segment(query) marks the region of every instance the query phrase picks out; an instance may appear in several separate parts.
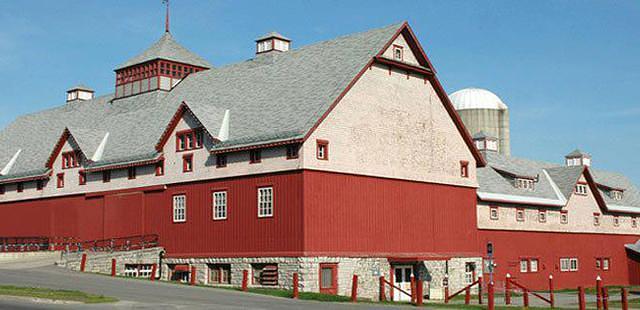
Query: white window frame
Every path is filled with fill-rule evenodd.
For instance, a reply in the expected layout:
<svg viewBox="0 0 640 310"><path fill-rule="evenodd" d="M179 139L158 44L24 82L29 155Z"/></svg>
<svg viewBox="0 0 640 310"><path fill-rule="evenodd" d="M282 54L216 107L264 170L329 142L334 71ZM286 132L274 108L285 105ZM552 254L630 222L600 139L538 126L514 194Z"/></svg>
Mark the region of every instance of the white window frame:
<svg viewBox="0 0 640 310"><path fill-rule="evenodd" d="M619 190L612 190L610 195L612 199L618 201L622 200L623 196L623 192Z"/></svg>
<svg viewBox="0 0 640 310"><path fill-rule="evenodd" d="M520 178L516 178L515 182L516 186L516 188L523 189L531 191L535 190L534 189L534 180L530 179Z"/></svg>
<svg viewBox="0 0 640 310"><path fill-rule="evenodd" d="M212 202L213 220L222 220L227 219L227 191L216 191L212 193Z"/></svg>
<svg viewBox="0 0 640 310"><path fill-rule="evenodd" d="M526 214L524 209L516 209L516 221L519 222L524 222L526 217ZM523 216L520 216L521 215Z"/></svg>
<svg viewBox="0 0 640 310"><path fill-rule="evenodd" d="M533 273L538 272L538 266L539 262L537 258L533 258L529 260L529 271Z"/></svg>
<svg viewBox="0 0 640 310"><path fill-rule="evenodd" d="M259 187L257 191L258 213L258 217L260 218L273 217L274 210L273 195L273 186L266 186L264 187Z"/></svg>
<svg viewBox="0 0 640 310"><path fill-rule="evenodd" d="M610 258L602 258L602 270L607 271L610 269Z"/></svg>
<svg viewBox="0 0 640 310"><path fill-rule="evenodd" d="M569 272L570 270L570 259L568 258L560 258L560 271L563 272Z"/></svg>
<svg viewBox="0 0 640 310"><path fill-rule="evenodd" d="M177 194L179 195L174 195L172 198L173 206L172 210L173 218L173 222L175 223L179 223L186 222L187 202L187 198L185 194Z"/></svg>
<svg viewBox="0 0 640 310"><path fill-rule="evenodd" d="M529 272L529 261L526 259L520 259L520 271L521 273L525 273Z"/></svg>
<svg viewBox="0 0 640 310"><path fill-rule="evenodd" d="M576 184L575 191L576 194L585 196L589 194L588 193L587 184L583 184L579 183L581 184Z"/></svg>
<svg viewBox="0 0 640 310"><path fill-rule="evenodd" d="M570 266L569 270L572 271L578 271L579 269L578 258L570 258L569 261L569 266Z"/></svg>

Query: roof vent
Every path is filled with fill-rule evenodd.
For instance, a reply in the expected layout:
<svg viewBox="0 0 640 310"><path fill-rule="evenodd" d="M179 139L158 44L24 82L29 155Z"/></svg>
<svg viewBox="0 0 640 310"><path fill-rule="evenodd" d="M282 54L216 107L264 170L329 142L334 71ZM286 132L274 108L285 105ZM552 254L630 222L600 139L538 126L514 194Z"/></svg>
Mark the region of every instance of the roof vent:
<svg viewBox="0 0 640 310"><path fill-rule="evenodd" d="M577 149L572 152L568 154L565 157L567 167L568 166L591 166L591 155L582 151L578 149Z"/></svg>
<svg viewBox="0 0 640 310"><path fill-rule="evenodd" d="M94 90L88 87L82 85L78 85L67 90L67 93L66 102L72 102L78 100L82 101L87 100L92 100L94 97Z"/></svg>
<svg viewBox="0 0 640 310"><path fill-rule="evenodd" d="M256 39L256 54L260 54L269 52L274 51L285 52L290 49L291 41L290 39L276 32L270 32Z"/></svg>

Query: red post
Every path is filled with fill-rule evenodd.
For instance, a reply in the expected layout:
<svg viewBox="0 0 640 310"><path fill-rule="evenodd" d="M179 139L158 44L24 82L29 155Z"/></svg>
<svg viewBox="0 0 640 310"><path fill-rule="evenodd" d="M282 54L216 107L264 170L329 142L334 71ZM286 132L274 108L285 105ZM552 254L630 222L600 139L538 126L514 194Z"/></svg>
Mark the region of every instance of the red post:
<svg viewBox="0 0 640 310"><path fill-rule="evenodd" d="M480 275L480 277L478 277L478 302L481 306L483 304L482 293L483 279Z"/></svg>
<svg viewBox="0 0 640 310"><path fill-rule="evenodd" d="M295 273L293 273L293 298L296 299L299 297L299 276L297 272Z"/></svg>
<svg viewBox="0 0 640 310"><path fill-rule="evenodd" d="M529 293L527 289L523 289L523 306L526 307L524 308L529 307Z"/></svg>
<svg viewBox="0 0 640 310"><path fill-rule="evenodd" d="M511 289L510 274L508 274L506 275L505 284L505 304L507 305L511 305Z"/></svg>
<svg viewBox="0 0 640 310"><path fill-rule="evenodd" d="M470 287L467 286L465 289L465 305L469 305L470 303Z"/></svg>
<svg viewBox="0 0 640 310"><path fill-rule="evenodd" d="M242 291L248 291L248 270L243 270L242 288Z"/></svg>
<svg viewBox="0 0 640 310"><path fill-rule="evenodd" d="M194 266L191 267L190 281L190 285L195 285L196 281L196 267Z"/></svg>
<svg viewBox="0 0 640 310"><path fill-rule="evenodd" d="M411 303L415 304L416 298L416 283L415 278L412 274L410 278L411 290Z"/></svg>
<svg viewBox="0 0 640 310"><path fill-rule="evenodd" d="M578 288L579 306L579 310L585 310L586 308L585 290L584 287L580 286Z"/></svg>
<svg viewBox="0 0 640 310"><path fill-rule="evenodd" d="M493 282L489 282L488 285L488 310L493 310L495 309L494 294L494 284Z"/></svg>
<svg viewBox="0 0 640 310"><path fill-rule="evenodd" d="M550 298L549 296L550 303L550 307L553 308L555 307L554 286L553 280L553 276L551 275L549 275L549 290Z"/></svg>
<svg viewBox="0 0 640 310"><path fill-rule="evenodd" d="M445 303L448 303L449 301L449 288L447 284L444 288L445 294Z"/></svg>
<svg viewBox="0 0 640 310"><path fill-rule="evenodd" d="M622 288L621 293L621 304L622 310L628 310L628 288Z"/></svg>
<svg viewBox="0 0 640 310"><path fill-rule="evenodd" d="M80 271L83 272L85 271L87 256L87 255L88 254L84 253L83 252L81 260Z"/></svg>
<svg viewBox="0 0 640 310"><path fill-rule="evenodd" d="M423 281L422 279L418 279L417 282L417 296L416 305L418 306L422 306L423 302L423 295L424 297L423 288L424 286Z"/></svg>
<svg viewBox="0 0 640 310"><path fill-rule="evenodd" d="M153 264L152 265L152 269L150 277L151 282L152 281L154 281L156 276L157 270L157 264L155 263Z"/></svg>
<svg viewBox="0 0 640 310"><path fill-rule="evenodd" d="M351 300L352 302L356 302L357 300L358 280L358 276L354 274L352 278L352 285L351 296Z"/></svg>
<svg viewBox="0 0 640 310"><path fill-rule="evenodd" d="M379 300L382 301L386 301L385 286L384 280L384 276L380 276L379 281Z"/></svg>
<svg viewBox="0 0 640 310"><path fill-rule="evenodd" d="M600 310L602 309L602 281L600 277L601 276L597 276L596 281L596 293L597 305L597 309Z"/></svg>
<svg viewBox="0 0 640 310"><path fill-rule="evenodd" d="M608 289L607 287L603 287L602 289L603 307L604 310L608 310Z"/></svg>
<svg viewBox="0 0 640 310"><path fill-rule="evenodd" d="M114 277L116 276L116 259L114 258L112 258L111 265L111 276Z"/></svg>

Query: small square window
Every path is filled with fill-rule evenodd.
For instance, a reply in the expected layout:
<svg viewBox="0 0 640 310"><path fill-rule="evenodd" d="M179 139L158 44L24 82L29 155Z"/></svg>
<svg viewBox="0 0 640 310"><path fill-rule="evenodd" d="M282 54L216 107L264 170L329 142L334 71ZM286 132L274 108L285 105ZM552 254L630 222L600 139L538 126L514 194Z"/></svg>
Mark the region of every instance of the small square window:
<svg viewBox="0 0 640 310"><path fill-rule="evenodd" d="M538 221L541 223L546 223L547 219L547 215L545 210L539 210L538 215Z"/></svg>
<svg viewBox="0 0 640 310"><path fill-rule="evenodd" d="M467 161L460 161L460 165L461 177L466 178L470 177L469 176L469 162Z"/></svg>
<svg viewBox="0 0 640 310"><path fill-rule="evenodd" d="M102 172L102 175L103 183L109 183L111 180L111 172L110 170L106 170Z"/></svg>
<svg viewBox="0 0 640 310"><path fill-rule="evenodd" d="M490 219L493 220L498 220L499 218L499 214L498 207L490 207Z"/></svg>
<svg viewBox="0 0 640 310"><path fill-rule="evenodd" d="M227 155L225 154L217 154L216 157L216 167L218 168L222 168L227 166Z"/></svg>
<svg viewBox="0 0 640 310"><path fill-rule="evenodd" d="M393 54L394 60L403 61L403 47L398 45L394 45L393 48Z"/></svg>
<svg viewBox="0 0 640 310"><path fill-rule="evenodd" d="M525 210L523 209L517 209L516 212L516 220L519 222L524 222L525 220Z"/></svg>
<svg viewBox="0 0 640 310"><path fill-rule="evenodd" d="M64 188L64 173L59 173L57 176L57 188Z"/></svg>
<svg viewBox="0 0 640 310"><path fill-rule="evenodd" d="M286 158L289 159L295 159L299 157L299 145L297 144L293 144L291 145L287 145L286 150Z"/></svg>
<svg viewBox="0 0 640 310"><path fill-rule="evenodd" d="M193 170L193 154L187 154L183 156L183 172L192 172Z"/></svg>
<svg viewBox="0 0 640 310"><path fill-rule="evenodd" d="M259 149L255 149L257 150L251 150L249 151L250 161L251 164L258 163L262 162L261 161L261 150Z"/></svg>
<svg viewBox="0 0 640 310"><path fill-rule="evenodd" d="M326 140L317 140L317 159L322 160L328 160L329 158L329 142Z"/></svg>

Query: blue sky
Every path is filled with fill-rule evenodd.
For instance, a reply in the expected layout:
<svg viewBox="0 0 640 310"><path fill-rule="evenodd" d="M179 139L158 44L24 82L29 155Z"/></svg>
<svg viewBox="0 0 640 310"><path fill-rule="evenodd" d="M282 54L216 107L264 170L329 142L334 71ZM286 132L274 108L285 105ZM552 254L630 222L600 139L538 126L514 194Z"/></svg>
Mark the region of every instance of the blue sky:
<svg viewBox="0 0 640 310"><path fill-rule="evenodd" d="M486 88L498 94L510 106L512 151L515 156L560 162L565 154L578 147L592 154L595 167L623 172L640 185L640 67L640 1L311 1L212 1L172 0L171 30L179 42L218 66L249 59L254 51L254 38L268 31L276 30L293 39L296 47L346 34L408 20L438 71L438 76L448 92L471 86ZM113 92L115 66L138 53L159 38L163 30L164 9L160 0L130 1L18 1L0 0L0 129L20 115L63 104L65 90L74 84L83 83L95 88L99 95Z"/></svg>

